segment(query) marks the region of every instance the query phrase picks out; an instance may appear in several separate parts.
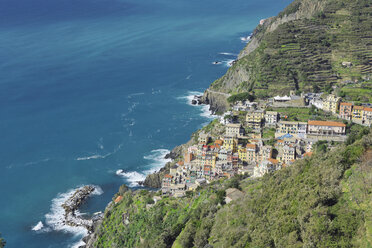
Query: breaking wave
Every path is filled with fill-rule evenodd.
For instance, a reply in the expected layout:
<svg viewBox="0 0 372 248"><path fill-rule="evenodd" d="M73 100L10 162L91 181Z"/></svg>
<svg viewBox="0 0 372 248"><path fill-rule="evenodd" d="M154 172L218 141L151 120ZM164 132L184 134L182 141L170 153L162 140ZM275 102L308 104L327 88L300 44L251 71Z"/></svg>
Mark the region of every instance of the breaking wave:
<svg viewBox="0 0 372 248"><path fill-rule="evenodd" d="M113 152L109 152L109 153L102 155L98 154L90 155L92 156L80 157L76 158L77 161L81 161L95 159L103 159L114 154L120 150L123 144L119 144L117 148L115 148Z"/></svg>
<svg viewBox="0 0 372 248"><path fill-rule="evenodd" d="M141 172L133 171L125 171L121 169L120 169L116 171L116 175L125 178L131 188L132 187L139 186L138 182L140 182L144 181L147 175L153 173L161 168L165 166L165 164L171 160L172 159L166 159L165 157L170 151L166 149L155 149L157 150L152 150L150 154L145 156L144 155L144 159L149 161L151 162L144 167L148 169Z"/></svg>

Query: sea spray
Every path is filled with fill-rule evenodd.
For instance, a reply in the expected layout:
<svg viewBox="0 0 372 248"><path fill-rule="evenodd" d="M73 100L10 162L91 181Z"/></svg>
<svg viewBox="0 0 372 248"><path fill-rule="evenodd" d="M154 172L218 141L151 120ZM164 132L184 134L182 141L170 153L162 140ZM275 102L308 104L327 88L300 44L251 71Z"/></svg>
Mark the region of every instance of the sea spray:
<svg viewBox="0 0 372 248"><path fill-rule="evenodd" d="M191 103L195 96L198 96L203 95L203 92L195 91L187 91L187 93L183 96L177 97L177 99L181 100L187 104L191 106L195 107L199 109L201 113L200 114L201 117L206 118L209 120L213 120L214 119L218 117L215 115L213 115L213 113L210 109L209 105L201 104L203 105L194 105ZM204 125L206 123L203 123L203 127Z"/></svg>
<svg viewBox="0 0 372 248"><path fill-rule="evenodd" d="M127 182L128 182L130 187L134 187L139 186L139 182L140 182L144 181L147 175L153 173L158 170L165 166L167 162L171 161L171 159L166 159L165 157L170 151L166 149L156 149L151 151L149 155L145 155L143 158L151 163L142 166L146 169L145 170L140 172L136 171L125 171L121 169L117 170L115 173L119 176L125 178Z"/></svg>

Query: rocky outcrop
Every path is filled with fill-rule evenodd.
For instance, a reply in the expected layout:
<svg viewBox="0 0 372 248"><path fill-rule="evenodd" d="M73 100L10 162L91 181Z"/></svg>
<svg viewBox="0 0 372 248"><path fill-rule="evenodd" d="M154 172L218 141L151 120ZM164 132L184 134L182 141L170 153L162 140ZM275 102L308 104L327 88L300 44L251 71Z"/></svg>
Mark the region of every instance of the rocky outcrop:
<svg viewBox="0 0 372 248"><path fill-rule="evenodd" d="M177 159L181 158L185 153L186 152L188 147L192 145L193 140L191 139L186 143L182 145L178 146L175 147L170 153L165 156L166 159L172 159L172 162L169 162L157 172L147 175L145 180L141 183L144 186L152 188L161 188L162 178L163 180L164 175L169 173L170 171L170 167L176 163Z"/></svg>
<svg viewBox="0 0 372 248"><path fill-rule="evenodd" d="M207 89L204 93L202 100L203 104L207 104L210 106L210 110L214 113L222 113L229 109L229 103L227 102L227 98L231 95L226 93L210 90L211 89Z"/></svg>
<svg viewBox="0 0 372 248"><path fill-rule="evenodd" d="M87 185L76 190L74 194L65 202L62 205L63 208L65 212L64 217L64 221L66 225L73 226L81 226L85 228L90 232L92 232L93 231L95 222L102 218L101 217L100 215L95 215L93 218L89 219L84 219L77 215L76 212L79 208L94 191L96 187L89 185Z"/></svg>
<svg viewBox="0 0 372 248"><path fill-rule="evenodd" d="M145 180L142 183L142 185L147 187L154 188L161 188L162 180L166 173L167 174L168 174L170 170L170 166L173 164L170 162L169 162L157 172L147 175Z"/></svg>

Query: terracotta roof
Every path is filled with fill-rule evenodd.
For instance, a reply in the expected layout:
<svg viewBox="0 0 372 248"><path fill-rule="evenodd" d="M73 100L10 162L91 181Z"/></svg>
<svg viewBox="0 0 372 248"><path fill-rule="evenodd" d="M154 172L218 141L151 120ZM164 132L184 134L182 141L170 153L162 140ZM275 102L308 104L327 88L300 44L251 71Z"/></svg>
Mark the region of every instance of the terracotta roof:
<svg viewBox="0 0 372 248"><path fill-rule="evenodd" d="M303 155L304 157L308 157L312 156L313 152L308 152Z"/></svg>
<svg viewBox="0 0 372 248"><path fill-rule="evenodd" d="M363 110L365 108L362 106L355 106L352 108L359 110Z"/></svg>
<svg viewBox="0 0 372 248"><path fill-rule="evenodd" d="M372 112L372 108L366 107L365 106L364 111Z"/></svg>
<svg viewBox="0 0 372 248"><path fill-rule="evenodd" d="M246 147L249 148L255 149L256 147L256 145L254 144L247 144Z"/></svg>
<svg viewBox="0 0 372 248"><path fill-rule="evenodd" d="M168 178L172 178L174 176L172 176L168 174L167 174L163 177Z"/></svg>
<svg viewBox="0 0 372 248"><path fill-rule="evenodd" d="M346 125L344 123L332 121L317 121L309 120L308 123L309 125L322 126L331 126L342 127L346 127Z"/></svg>
<svg viewBox="0 0 372 248"><path fill-rule="evenodd" d="M119 196L113 201L116 203L120 202L123 198L123 196Z"/></svg>
<svg viewBox="0 0 372 248"><path fill-rule="evenodd" d="M181 166L184 165L184 161L180 161L177 163Z"/></svg>
<svg viewBox="0 0 372 248"><path fill-rule="evenodd" d="M352 103L344 102L343 102L339 105L352 106L353 104Z"/></svg>
<svg viewBox="0 0 372 248"><path fill-rule="evenodd" d="M274 164L278 164L279 161L275 159L270 158L270 159L267 160Z"/></svg>
<svg viewBox="0 0 372 248"><path fill-rule="evenodd" d="M218 139L218 140L215 141L215 145L216 144L222 145L223 143L223 141Z"/></svg>

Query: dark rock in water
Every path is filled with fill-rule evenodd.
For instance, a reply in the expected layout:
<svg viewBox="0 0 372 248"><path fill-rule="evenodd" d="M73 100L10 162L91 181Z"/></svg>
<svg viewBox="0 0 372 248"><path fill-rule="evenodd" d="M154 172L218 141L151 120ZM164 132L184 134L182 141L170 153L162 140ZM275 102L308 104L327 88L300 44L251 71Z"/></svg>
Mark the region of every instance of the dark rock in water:
<svg viewBox="0 0 372 248"><path fill-rule="evenodd" d="M73 226L81 226L86 228L89 232L93 232L94 222L101 219L102 215L98 216L98 215L95 216L91 219L84 219L76 215L76 212L79 208L84 202L93 192L95 190L95 186L87 185L76 190L74 194L65 202L61 205L65 211L64 218L64 222L66 225Z"/></svg>
<svg viewBox="0 0 372 248"><path fill-rule="evenodd" d="M191 101L191 104L195 105L198 104L198 105L203 104L201 102L202 96L194 95L194 97Z"/></svg>

